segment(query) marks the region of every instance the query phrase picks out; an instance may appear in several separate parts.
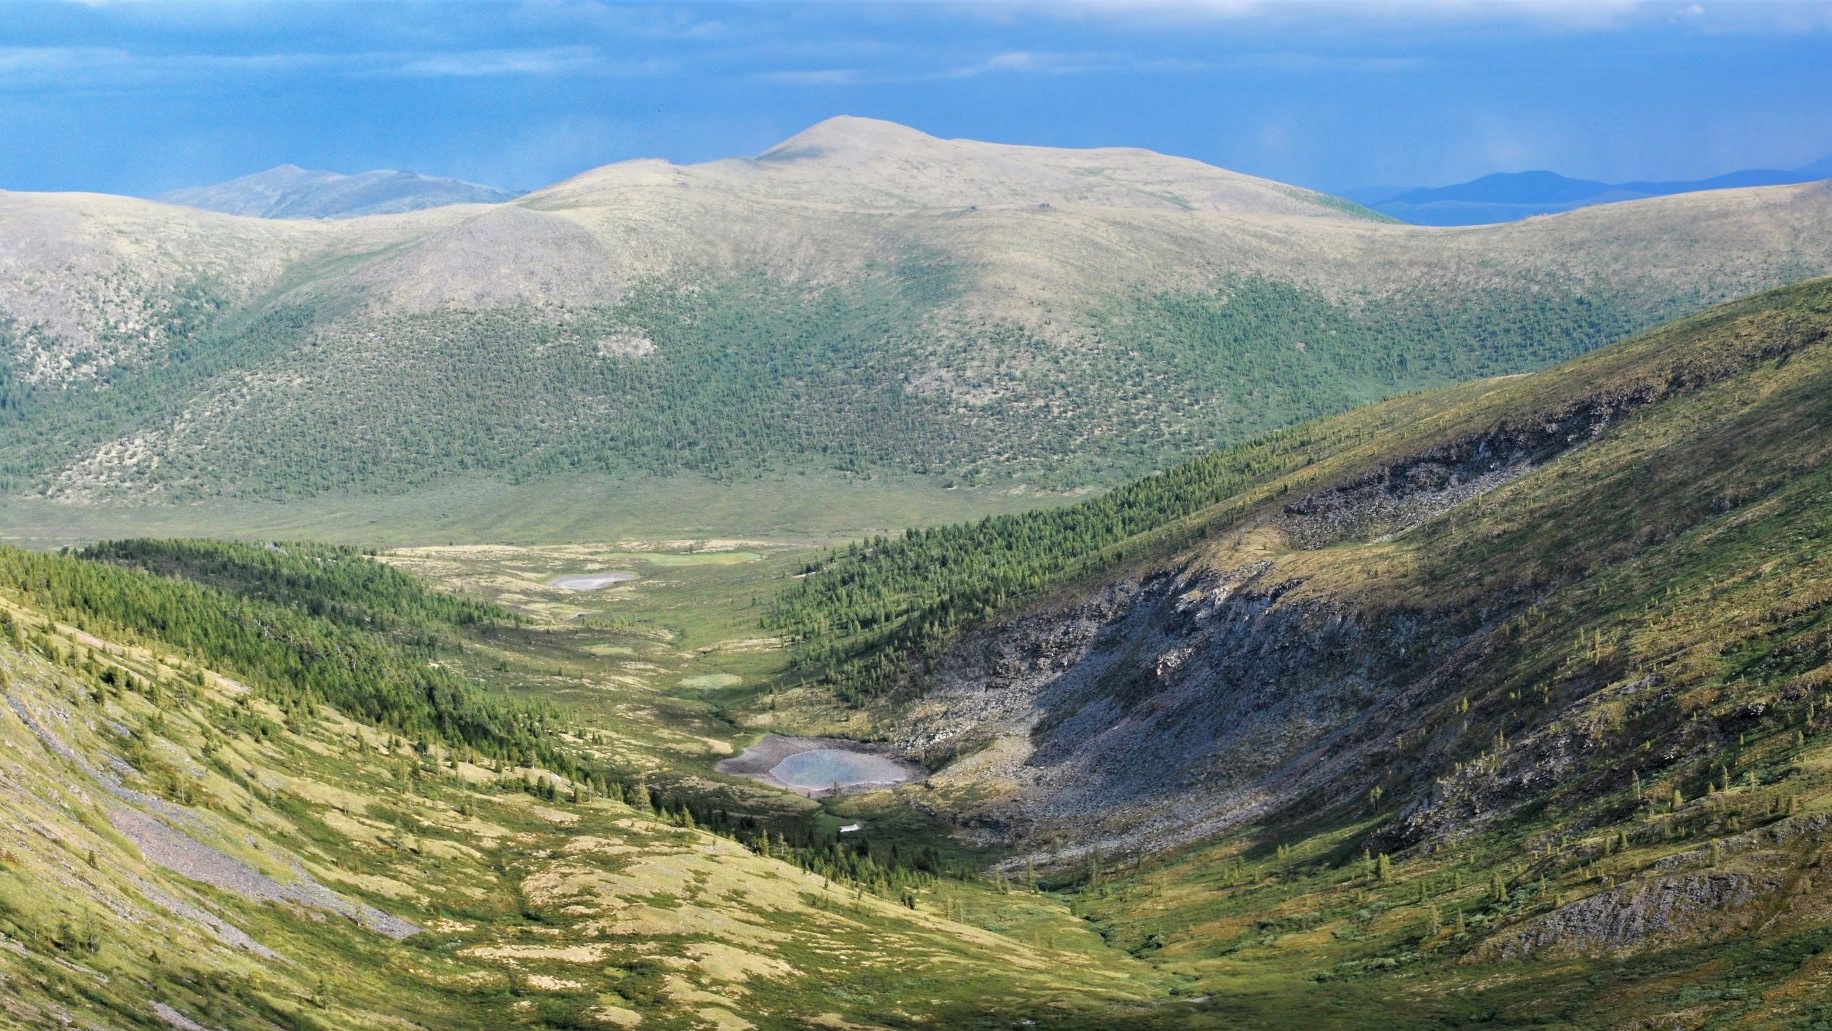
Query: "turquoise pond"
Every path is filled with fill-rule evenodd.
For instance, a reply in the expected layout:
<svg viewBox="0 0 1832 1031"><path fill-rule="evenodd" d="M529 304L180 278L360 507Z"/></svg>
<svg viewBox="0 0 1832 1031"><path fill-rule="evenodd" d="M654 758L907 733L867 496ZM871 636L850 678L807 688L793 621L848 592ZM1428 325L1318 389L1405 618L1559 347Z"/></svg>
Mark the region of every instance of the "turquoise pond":
<svg viewBox="0 0 1832 1031"><path fill-rule="evenodd" d="M816 790L832 788L837 781L843 787L903 783L912 779L912 773L907 767L885 756L833 748L819 748L788 756L770 770L770 775L791 788Z"/></svg>

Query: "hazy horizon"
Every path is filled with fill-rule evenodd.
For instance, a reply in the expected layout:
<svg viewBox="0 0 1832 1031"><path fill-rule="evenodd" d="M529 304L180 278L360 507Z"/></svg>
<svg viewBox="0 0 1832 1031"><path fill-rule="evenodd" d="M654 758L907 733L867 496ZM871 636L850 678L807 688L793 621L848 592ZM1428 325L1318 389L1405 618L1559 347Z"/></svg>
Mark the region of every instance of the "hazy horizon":
<svg viewBox="0 0 1832 1031"><path fill-rule="evenodd" d="M145 195L229 179L285 163L349 173L391 167L516 189L535 188L614 161L653 156L684 163L755 153L825 118L843 113L892 120L937 136L1066 147L1138 146L1318 189L1449 184L1490 173L1542 169L1603 181L1694 179L1754 167L1793 168L1832 154L1832 63L1822 60L1832 29L1832 4L1564 2L1273 3L1201 1L1154 3L620 5L597 3L27 3L12 5L0 36L0 130L26 144L0 157L0 189L101 191Z"/></svg>

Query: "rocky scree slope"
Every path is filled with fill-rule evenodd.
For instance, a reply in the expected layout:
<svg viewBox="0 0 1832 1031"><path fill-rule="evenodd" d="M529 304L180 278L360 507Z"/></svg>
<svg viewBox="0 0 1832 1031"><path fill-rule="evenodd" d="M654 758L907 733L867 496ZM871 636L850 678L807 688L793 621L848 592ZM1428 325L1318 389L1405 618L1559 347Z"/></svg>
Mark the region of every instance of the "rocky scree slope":
<svg viewBox="0 0 1832 1031"><path fill-rule="evenodd" d="M1253 474L1190 515L1106 549L1097 573L1035 578L1003 612L901 656L901 689L870 703L888 737L943 766L923 803L957 818L966 836L1012 849L1011 876L1033 871L1077 891L1077 907L1111 942L1185 978L1220 1011L1275 1027L1297 1005L1311 1026L1361 1026L1374 1006L1400 1026L1811 1026L1830 1017L1823 989L1832 918L1825 865L1832 821L1832 742L1825 695L1832 680L1832 437L1832 282L1821 280L1723 306L1551 370L1400 399L1290 432L1234 465ZM918 549L949 538L928 531L838 554L809 575L871 585L874 562L921 569ZM903 585L932 614L949 579ZM885 597L859 595L872 612L897 619ZM843 639L819 639L822 655L850 657ZM1024 517L1074 525L1067 511Z"/></svg>
<svg viewBox="0 0 1832 1031"><path fill-rule="evenodd" d="M951 765L937 783L997 788L970 822L1047 850L1149 849L1321 811L1364 816L1376 791L1381 848L1432 848L1549 804L1581 820L1603 819L1597 807L1639 777L1644 793L1695 795L1739 735L1790 736L1826 675L1828 557L1820 543L1827 494L1826 377L1832 374L1832 284L1822 281L1716 309L1545 373L1404 399L1320 425L1321 445L1187 521L1173 541L1204 540L1196 549L1131 560L1112 582L1056 585L1028 610L969 631L910 669L906 700L887 709L902 746Z"/></svg>

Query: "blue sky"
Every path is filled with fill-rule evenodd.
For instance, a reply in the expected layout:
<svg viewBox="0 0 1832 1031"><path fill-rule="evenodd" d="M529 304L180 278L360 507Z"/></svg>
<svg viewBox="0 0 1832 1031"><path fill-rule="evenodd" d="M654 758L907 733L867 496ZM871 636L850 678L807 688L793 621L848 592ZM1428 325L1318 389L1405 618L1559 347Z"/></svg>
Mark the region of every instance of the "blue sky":
<svg viewBox="0 0 1832 1031"><path fill-rule="evenodd" d="M1061 146L1137 145L1317 188L1448 183L1491 172L1546 168L1599 179L1692 178L1748 167L1794 167L1832 154L1832 3L1480 0L1336 3L1258 0L640 5L587 2L312 3L12 0L0 13L0 188L141 193L210 182L285 162L344 171L395 166L519 188L535 187L597 165L642 155L689 161L756 152L831 114L860 114L899 121L937 135Z"/></svg>

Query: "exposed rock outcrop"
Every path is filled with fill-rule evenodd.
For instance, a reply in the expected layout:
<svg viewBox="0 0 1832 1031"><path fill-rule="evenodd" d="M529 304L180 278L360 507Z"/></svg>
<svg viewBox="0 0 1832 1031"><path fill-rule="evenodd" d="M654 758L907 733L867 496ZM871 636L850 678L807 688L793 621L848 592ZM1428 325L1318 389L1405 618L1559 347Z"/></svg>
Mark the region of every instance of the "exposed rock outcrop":
<svg viewBox="0 0 1832 1031"><path fill-rule="evenodd" d="M1316 549L1347 539L1395 534L1509 482L1539 464L1602 434L1612 423L1661 396L1652 386L1621 394L1593 398L1519 422L1502 422L1487 432L1473 435L1382 465L1367 474L1285 505L1280 522L1281 531L1298 547Z"/></svg>
<svg viewBox="0 0 1832 1031"><path fill-rule="evenodd" d="M1404 698L1427 656L1413 613L1390 613L1371 626L1348 607L1312 598L1286 598L1298 585L1262 563L1220 573L1194 570L1115 584L1073 609L1041 613L964 637L929 670L933 689L907 712L897 745L934 763L955 762L936 783L993 783L1004 789L997 801L978 806L972 822L989 836L1031 836L1061 854L1170 844L1251 820L1365 763L1371 746L1385 737L1389 713L1375 712L1377 698Z"/></svg>
<svg viewBox="0 0 1832 1031"><path fill-rule="evenodd" d="M1482 944L1468 956L1472 960L1510 959L1533 955L1566 956L1626 952L1653 941L1665 945L1703 936L1716 936L1752 925L1760 916L1758 900L1782 887L1778 879L1739 873L1700 872L1637 882L1593 895L1530 921Z"/></svg>
<svg viewBox="0 0 1832 1031"><path fill-rule="evenodd" d="M1651 875L1589 896L1505 930L1472 949L1465 961L1511 959L1532 956L1565 957L1631 953L1644 948L1665 947L1770 925L1794 915L1817 889L1814 877L1832 819L1822 814L1780 822L1715 841L1709 846L1670 856L1655 863Z"/></svg>

